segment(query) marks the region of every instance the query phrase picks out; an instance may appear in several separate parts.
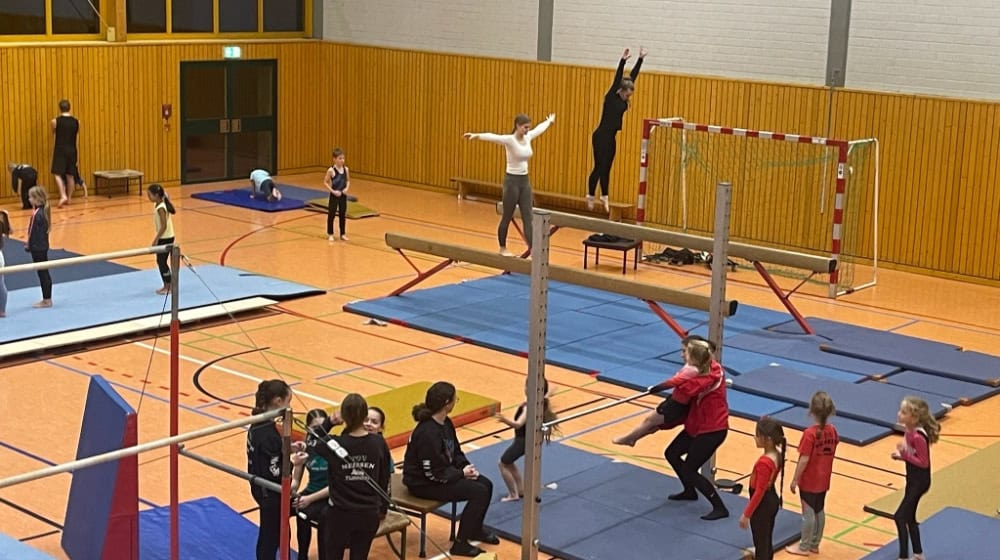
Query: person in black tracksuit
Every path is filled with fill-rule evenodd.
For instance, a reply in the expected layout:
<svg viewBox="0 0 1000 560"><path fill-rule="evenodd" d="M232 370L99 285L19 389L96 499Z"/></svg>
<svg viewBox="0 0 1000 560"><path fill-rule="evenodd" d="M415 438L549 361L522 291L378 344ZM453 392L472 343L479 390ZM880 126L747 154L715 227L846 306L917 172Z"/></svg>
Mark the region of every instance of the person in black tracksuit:
<svg viewBox="0 0 1000 560"><path fill-rule="evenodd" d="M357 394L348 394L341 405L340 415L345 425L343 433L332 438L346 453L346 457L342 457L325 443L320 443L314 447L316 454L325 458L328 464L328 480L329 506L321 530L324 534L322 560L343 560L344 550L350 549L350 560L366 560L380 523L387 513L388 503L385 498L390 492L389 448L381 435L368 432L363 424L369 413L365 399ZM372 487L373 482L382 492Z"/></svg>
<svg viewBox="0 0 1000 560"><path fill-rule="evenodd" d="M592 136L594 167L588 178L588 191L587 198L588 208L593 209L596 187L600 182L601 190L601 198L606 212L610 210L608 201L610 174L616 154L616 133L621 130L624 113L628 110L630 98L634 91L634 85L647 52L644 48L640 47L640 53L637 61L631 70L629 79L623 79L624 69L629 56L629 48L624 50L616 72L613 84L604 96L602 113L600 121Z"/></svg>
<svg viewBox="0 0 1000 560"><path fill-rule="evenodd" d="M49 235L51 227L51 213L47 193L43 187L35 186L29 190L29 200L34 210L29 220L28 233L28 239L25 245L25 251L29 252L34 263L44 262L48 261L49 241ZM42 300L32 305L36 308L45 308L52 307L52 279L49 269L39 269L37 273L42 294Z"/></svg>
<svg viewBox="0 0 1000 560"><path fill-rule="evenodd" d="M278 430L274 421L269 420L251 425L247 434L247 446L248 474L280 484L283 454L282 449L282 437ZM251 493L260 509L260 525L256 548L256 560L274 560L280 545L281 509L281 494L255 485L251 483ZM267 411L288 407L291 397L291 389L284 381L275 379L260 382L256 394L253 414L260 414Z"/></svg>
<svg viewBox="0 0 1000 560"><path fill-rule="evenodd" d="M425 499L448 502L466 501L458 531L450 552L453 556L476 557L483 551L468 541L475 540L490 544L499 544L499 539L494 533L485 531L483 524L493 493L493 483L472 465L461 449L453 423L448 417L456 402L456 391L454 386L446 382L436 382L427 391L425 401L413 407L413 416L418 423L411 434L404 458L403 473L403 482L413 495Z"/></svg>
<svg viewBox="0 0 1000 560"><path fill-rule="evenodd" d="M38 176L37 171L31 166L27 164L8 164L8 168L11 174L11 178L12 190L20 195L22 205L22 209L27 210L32 208L28 196L30 189L37 184Z"/></svg>

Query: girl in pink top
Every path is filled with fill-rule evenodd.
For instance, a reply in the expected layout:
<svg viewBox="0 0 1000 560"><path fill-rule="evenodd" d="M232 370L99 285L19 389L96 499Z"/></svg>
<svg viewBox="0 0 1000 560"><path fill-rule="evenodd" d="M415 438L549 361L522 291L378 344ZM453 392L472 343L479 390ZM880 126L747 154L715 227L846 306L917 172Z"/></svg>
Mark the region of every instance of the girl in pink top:
<svg viewBox="0 0 1000 560"><path fill-rule="evenodd" d="M689 380L698 377L700 373L707 373L711 366L713 356L709 343L699 337L687 337L682 343L682 355L685 360L685 365L672 377L660 384L649 388L651 394L677 387ZM688 409L687 403L680 403L668 396L657 408L643 419L642 423L625 436L613 439L613 444L631 446L644 437L652 434L664 427L672 427L683 421Z"/></svg>
<svg viewBox="0 0 1000 560"><path fill-rule="evenodd" d="M892 454L892 458L906 462L906 478L904 496L894 515L894 519L897 527L900 559L910 560L908 545L912 542L913 552L912 560L924 560L918 524L916 518L919 501L931 486L931 473L929 445L938 441L940 432L940 426L929 410L927 403L922 399L908 395L901 403L897 418L898 422L904 429L904 440L897 445L897 451Z"/></svg>

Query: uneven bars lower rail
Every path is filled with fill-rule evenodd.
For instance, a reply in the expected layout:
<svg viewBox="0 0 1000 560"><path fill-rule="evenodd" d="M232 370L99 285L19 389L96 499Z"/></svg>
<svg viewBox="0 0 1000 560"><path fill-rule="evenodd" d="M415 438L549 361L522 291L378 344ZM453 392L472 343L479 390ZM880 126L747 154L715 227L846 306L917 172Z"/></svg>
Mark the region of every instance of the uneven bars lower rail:
<svg viewBox="0 0 1000 560"><path fill-rule="evenodd" d="M138 445L30 472L0 480L0 489L19 484L116 460L160 448L219 433L227 430L273 419L284 414L285 409L278 409L260 414L191 432Z"/></svg>
<svg viewBox="0 0 1000 560"><path fill-rule="evenodd" d="M253 484L280 494L283 491L281 485L272 481L262 478L213 459L188 451L183 444L179 446L179 454L203 464L247 481Z"/></svg>
<svg viewBox="0 0 1000 560"><path fill-rule="evenodd" d="M547 430L559 424L610 408L633 401L652 394L647 390L619 400L579 412L566 417L558 418L549 422L543 423L542 429Z"/></svg>
<svg viewBox="0 0 1000 560"><path fill-rule="evenodd" d="M30 272L45 269L50 269L102 261L154 254L167 253L172 250L173 245L162 245L128 250L60 259L42 262L10 266L0 268L0 275L7 275L20 272Z"/></svg>

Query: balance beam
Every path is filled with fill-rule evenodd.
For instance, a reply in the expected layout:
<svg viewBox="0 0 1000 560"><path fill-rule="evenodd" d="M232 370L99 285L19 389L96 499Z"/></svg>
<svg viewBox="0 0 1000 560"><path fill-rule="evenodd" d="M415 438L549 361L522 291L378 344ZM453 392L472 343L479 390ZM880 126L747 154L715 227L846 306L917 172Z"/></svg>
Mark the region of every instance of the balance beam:
<svg viewBox="0 0 1000 560"><path fill-rule="evenodd" d="M398 295L454 262L464 262L527 275L531 274L531 261L521 258L504 256L493 252L391 232L385 234L386 245L398 251L408 250L448 259L425 273L418 269L418 278L392 293ZM660 302L709 312L710 297L655 285L580 270L556 265L549 265L549 277L554 280L634 297L650 302ZM724 301L723 312L725 316L735 315L738 301ZM685 334L682 329L666 317L664 312L657 305L654 309L679 334Z"/></svg>
<svg viewBox="0 0 1000 560"><path fill-rule="evenodd" d="M790 300L790 296L815 274L828 274L837 269L837 260L832 258L740 243L730 242L728 252L730 256L739 257L750 261L769 287L797 322L808 335L815 332ZM647 227L570 214L545 209L550 215L550 222L553 232L563 227L567 227L585 231L598 232L641 241L647 241L699 251L712 252L714 242L712 238L674 232ZM788 292L781 288L761 263L763 262L810 271L810 276ZM502 202L497 202L496 211L502 213Z"/></svg>

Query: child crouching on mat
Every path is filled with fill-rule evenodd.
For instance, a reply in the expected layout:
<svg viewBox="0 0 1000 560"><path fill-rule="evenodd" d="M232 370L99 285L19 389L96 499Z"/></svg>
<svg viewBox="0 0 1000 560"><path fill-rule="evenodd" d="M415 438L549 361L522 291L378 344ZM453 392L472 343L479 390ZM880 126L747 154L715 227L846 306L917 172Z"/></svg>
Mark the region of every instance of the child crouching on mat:
<svg viewBox="0 0 1000 560"><path fill-rule="evenodd" d="M906 476L904 496L894 515L894 519L897 527L900 559L911 559L908 553L911 541L914 553L911 560L924 560L924 558L916 514L919 502L931 486L931 471L929 446L939 440L940 426L929 410L928 404L922 399L908 395L902 402L897 417L897 422L905 428L904 439L897 446L897 450L891 458L906 462Z"/></svg>
<svg viewBox="0 0 1000 560"><path fill-rule="evenodd" d="M780 472L783 486L784 464L786 449L786 441L782 426L771 418L765 417L757 422L755 437L756 446L764 450L764 454L756 461L749 481L750 499L739 521L739 526L744 529L750 528L754 545L754 560L773 560L773 531L776 517L781 505L781 500L775 485Z"/></svg>
<svg viewBox="0 0 1000 560"><path fill-rule="evenodd" d="M373 406L369 406L368 411L368 415L362 426L370 433L383 435L386 422L386 417L384 412L381 408ZM388 456L389 474L395 472L395 464L391 455Z"/></svg>
<svg viewBox="0 0 1000 560"><path fill-rule="evenodd" d="M800 556L807 556L811 553L818 553L823 534L825 522L825 498L830 486L834 458L839 441L837 430L828 420L836 410L833 401L825 391L818 391L811 397L809 413L815 424L804 431L798 447L799 460L789 488L793 494L800 490L802 513L802 525L800 542L786 547L786 552Z"/></svg>
<svg viewBox="0 0 1000 560"><path fill-rule="evenodd" d="M256 200L265 200L268 202L276 202L282 199L281 193L274 183L268 171L261 169L256 169L251 172L249 177L252 187L252 191L250 196Z"/></svg>
<svg viewBox="0 0 1000 560"><path fill-rule="evenodd" d="M689 380L709 371L713 358L713 352L711 343L697 336L688 336L682 342L682 355L686 364L673 376L664 382L649 389L649 393L657 393L664 390L677 387ZM625 436L614 439L613 443L618 445L633 446L642 438L652 434L661 429L666 429L674 427L682 423L686 417L689 405L679 402L668 396L657 406L656 410L645 417L642 423Z"/></svg>
<svg viewBox="0 0 1000 560"><path fill-rule="evenodd" d="M501 498L501 502L505 502L517 500L523 497L523 482L518 468L515 462L525 454L526 448L526 438L527 402L522 402L516 410L514 417L510 419L500 414L496 415L497 419L515 430L515 437L511 444L503 454L499 462L500 473L508 489L508 495ZM543 422L550 422L557 418L556 414L552 411L548 395L549 391L548 380L543 380L543 391L545 395L543 402ZM548 443L551 431L545 433L545 439Z"/></svg>

